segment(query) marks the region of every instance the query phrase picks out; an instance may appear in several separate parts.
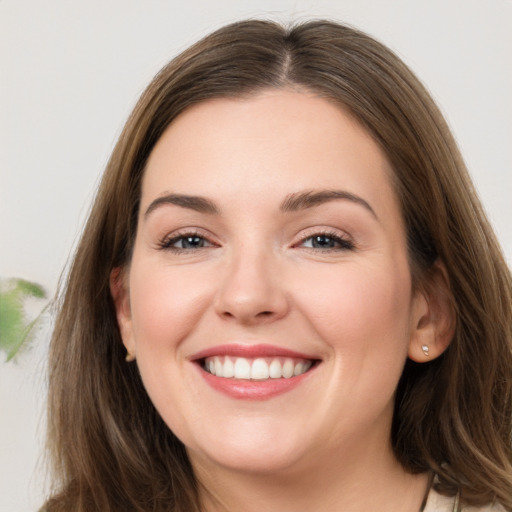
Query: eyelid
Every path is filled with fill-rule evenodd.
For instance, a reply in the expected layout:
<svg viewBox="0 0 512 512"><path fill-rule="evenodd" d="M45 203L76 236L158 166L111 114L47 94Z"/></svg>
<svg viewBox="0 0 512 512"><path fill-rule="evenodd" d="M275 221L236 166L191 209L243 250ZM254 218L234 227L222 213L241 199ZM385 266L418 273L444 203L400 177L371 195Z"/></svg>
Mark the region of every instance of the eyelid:
<svg viewBox="0 0 512 512"><path fill-rule="evenodd" d="M318 251L327 252L330 250L335 251L352 250L356 248L353 237L348 232L330 227L311 227L303 230L295 237L295 241L292 243L292 247L296 248L300 248L307 240L316 236L323 236L332 238L342 243L343 247L320 249L304 247L302 248Z"/></svg>
<svg viewBox="0 0 512 512"><path fill-rule="evenodd" d="M355 249L355 243L352 236L345 231L331 227L323 226L316 226L301 230L294 238L291 244L291 248L301 248L324 252L333 251L339 251ZM157 249L178 252L198 251L202 249L207 249L211 247L219 247L221 244L219 240L209 232L201 228L192 226L177 229L167 233L163 236L158 238L156 245ZM340 243L340 247L322 249L303 247L303 244L309 239L317 236L323 236L331 238ZM177 247L172 247L172 244L183 238L196 237L204 239L208 243L208 247L198 247L194 249L185 249Z"/></svg>
<svg viewBox="0 0 512 512"><path fill-rule="evenodd" d="M194 227L188 227L175 230L165 234L164 236L159 238L157 242L157 248L163 250L168 250L176 252L185 251L190 251L187 249L183 249L176 247L172 247L172 244L180 239L190 237L196 237L201 238L208 242L209 246L207 247L199 247L193 250L206 249L210 247L217 247L220 245L211 234L200 228Z"/></svg>

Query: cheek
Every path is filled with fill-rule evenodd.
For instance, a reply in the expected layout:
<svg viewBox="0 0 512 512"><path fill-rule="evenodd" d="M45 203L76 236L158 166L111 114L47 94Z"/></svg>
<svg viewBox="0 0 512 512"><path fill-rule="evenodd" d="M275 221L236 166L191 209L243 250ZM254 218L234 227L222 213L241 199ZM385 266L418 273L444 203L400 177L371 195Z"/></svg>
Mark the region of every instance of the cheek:
<svg viewBox="0 0 512 512"><path fill-rule="evenodd" d="M197 326L205 308L207 287L200 287L200 276L183 268L175 269L154 263L139 262L134 258L130 280L130 289L133 336L135 343L137 365L145 387L152 402L166 423L180 439L187 439L189 430L188 423L197 414L191 404L198 402L194 397L194 382L190 382L190 372L184 371L180 350L183 342Z"/></svg>
<svg viewBox="0 0 512 512"><path fill-rule="evenodd" d="M389 272L385 272L381 269L369 267L361 268L348 266L340 271L316 280L316 285L306 286L311 291L301 300L304 308L314 308L310 315L316 328L329 343L337 350L339 355L348 354L377 354L385 359L397 360L397 350L406 355L409 336L410 312L411 303L410 280L407 267L403 270L389 268Z"/></svg>
<svg viewBox="0 0 512 512"><path fill-rule="evenodd" d="M138 352L142 349L156 351L178 347L180 343L195 326L203 310L208 292L196 273L182 269L160 268L156 265L141 265L133 274L130 283L131 309L133 329L133 333Z"/></svg>

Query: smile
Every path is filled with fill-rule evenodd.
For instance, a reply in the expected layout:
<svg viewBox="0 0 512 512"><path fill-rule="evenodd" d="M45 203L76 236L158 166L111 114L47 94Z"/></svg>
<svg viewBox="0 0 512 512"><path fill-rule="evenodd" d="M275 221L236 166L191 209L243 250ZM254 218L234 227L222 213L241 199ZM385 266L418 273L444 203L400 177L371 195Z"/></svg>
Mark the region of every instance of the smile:
<svg viewBox="0 0 512 512"><path fill-rule="evenodd" d="M204 358L203 369L212 375L217 377L249 380L286 379L302 375L311 368L313 361L299 358L285 358L281 357L265 358L257 358L253 359L241 357L217 356Z"/></svg>
<svg viewBox="0 0 512 512"><path fill-rule="evenodd" d="M302 385L314 372L322 361L317 357L272 345L247 345L235 343L213 347L200 352L191 357L202 378L212 389L231 398L246 400L266 400L290 391Z"/></svg>

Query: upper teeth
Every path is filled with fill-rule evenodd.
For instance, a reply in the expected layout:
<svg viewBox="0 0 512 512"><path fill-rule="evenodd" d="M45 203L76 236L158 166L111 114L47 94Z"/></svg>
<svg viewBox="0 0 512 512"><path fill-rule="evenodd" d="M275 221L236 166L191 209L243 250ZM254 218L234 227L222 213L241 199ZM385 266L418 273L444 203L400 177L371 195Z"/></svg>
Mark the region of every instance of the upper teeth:
<svg viewBox="0 0 512 512"><path fill-rule="evenodd" d="M218 377L242 379L263 380L271 378L289 378L303 374L311 367L312 361L308 360L291 358L263 358L249 359L240 357L218 356L205 358L204 367L206 371Z"/></svg>

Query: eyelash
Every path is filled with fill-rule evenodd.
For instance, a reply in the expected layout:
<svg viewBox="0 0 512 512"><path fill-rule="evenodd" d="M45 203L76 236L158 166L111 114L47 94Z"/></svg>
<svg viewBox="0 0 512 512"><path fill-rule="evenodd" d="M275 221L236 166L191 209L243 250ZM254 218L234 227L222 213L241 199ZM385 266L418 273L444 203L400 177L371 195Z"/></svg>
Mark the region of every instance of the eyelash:
<svg viewBox="0 0 512 512"><path fill-rule="evenodd" d="M338 245L337 247L318 248L312 247L303 247L314 251L327 252L354 250L355 246L353 242L349 239L343 236L338 233L330 231L319 231L311 234L304 238L295 246L304 246L305 243L310 240L321 238L329 239L334 243Z"/></svg>
<svg viewBox="0 0 512 512"><path fill-rule="evenodd" d="M309 250L317 252L329 252L355 250L355 245L351 240L331 231L318 231L304 237L292 247L302 247ZM197 231L187 231L171 237L166 237L158 243L158 248L162 250L170 251L177 254L182 253L200 250L217 245L206 238L203 234ZM307 247L303 245L307 242L316 239L322 238L326 239L337 245L337 247L328 247L324 248L312 247ZM197 238L201 242L205 242L209 245L204 246L184 248L182 247L174 247L174 244L184 240Z"/></svg>
<svg viewBox="0 0 512 512"><path fill-rule="evenodd" d="M206 242L210 245L207 246L213 246L214 244L207 239L203 234L197 231L187 231L175 235L170 238L166 236L165 238L161 240L158 244L159 249L163 250L167 250L172 252L177 253L187 252L195 250L204 249L205 247L188 248L178 247L174 247L172 246L182 240L196 238Z"/></svg>

